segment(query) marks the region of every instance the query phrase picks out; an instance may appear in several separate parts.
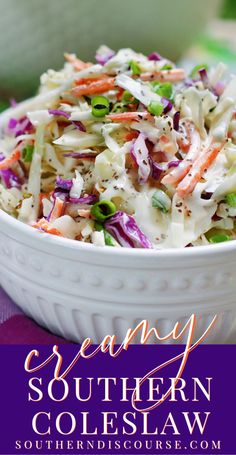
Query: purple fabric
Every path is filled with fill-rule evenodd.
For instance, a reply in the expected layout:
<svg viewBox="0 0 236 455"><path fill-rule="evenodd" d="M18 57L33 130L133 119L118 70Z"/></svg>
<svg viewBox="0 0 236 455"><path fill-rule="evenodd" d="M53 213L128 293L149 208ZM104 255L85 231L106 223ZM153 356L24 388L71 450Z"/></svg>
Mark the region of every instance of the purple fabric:
<svg viewBox="0 0 236 455"><path fill-rule="evenodd" d="M31 344L35 343L42 344L64 344L69 342L62 338L55 336L35 323L35 322L24 314L7 295L0 286L0 344Z"/></svg>

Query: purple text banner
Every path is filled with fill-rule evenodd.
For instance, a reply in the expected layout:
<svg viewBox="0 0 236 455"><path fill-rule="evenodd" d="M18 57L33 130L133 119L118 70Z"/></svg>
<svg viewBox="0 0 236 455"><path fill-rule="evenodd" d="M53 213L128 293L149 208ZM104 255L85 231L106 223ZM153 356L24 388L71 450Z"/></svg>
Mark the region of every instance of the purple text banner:
<svg viewBox="0 0 236 455"><path fill-rule="evenodd" d="M179 454L236 454L235 420L236 398L235 365L236 345L201 345L190 353L182 372L180 381L176 382L177 374L181 364L184 347L169 345L131 346L114 358L107 353L100 352L88 359L78 357L79 345L59 345L57 351L58 355L53 354L53 346L0 346L1 373L0 378L0 393L1 397L0 416L0 454L85 454L89 453L112 454L136 453ZM28 354L33 350L38 350L37 356L33 353L30 360ZM54 378L56 365L59 372L59 378ZM28 356L26 366L30 371L25 371L25 361ZM93 352L95 347L91 346L88 352ZM169 365L160 368L165 362Z"/></svg>

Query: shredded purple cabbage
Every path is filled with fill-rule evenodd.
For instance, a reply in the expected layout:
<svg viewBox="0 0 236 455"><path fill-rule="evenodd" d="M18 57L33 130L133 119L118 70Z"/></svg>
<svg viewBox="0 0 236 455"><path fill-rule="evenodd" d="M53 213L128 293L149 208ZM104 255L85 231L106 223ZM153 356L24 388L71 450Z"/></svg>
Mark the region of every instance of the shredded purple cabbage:
<svg viewBox="0 0 236 455"><path fill-rule="evenodd" d="M18 120L14 118L10 118L8 124L8 129L10 130L14 130L16 127L18 123Z"/></svg>
<svg viewBox="0 0 236 455"><path fill-rule="evenodd" d="M160 164L156 162L150 156L151 173L151 177L156 180L160 180L163 170L163 169Z"/></svg>
<svg viewBox="0 0 236 455"><path fill-rule="evenodd" d="M8 170L4 170L0 171L0 177L2 180L6 188L9 189L14 187L15 188L21 188L21 183L19 177L10 169L6 169Z"/></svg>
<svg viewBox="0 0 236 455"><path fill-rule="evenodd" d="M50 115L57 116L66 117L64 118L68 119L70 118L70 114L62 110L54 109L49 109L48 112Z"/></svg>
<svg viewBox="0 0 236 455"><path fill-rule="evenodd" d="M15 137L17 137L24 134L29 133L33 131L33 126L29 119L27 117L23 117L20 119L11 118L8 123L8 128L11 133L14 134Z"/></svg>
<svg viewBox="0 0 236 455"><path fill-rule="evenodd" d="M181 160L175 160L168 162L168 170L169 168L178 167L181 162Z"/></svg>
<svg viewBox="0 0 236 455"><path fill-rule="evenodd" d="M149 57L147 57L149 61L158 61L162 60L162 58L160 54L156 52L152 52L152 53L147 56Z"/></svg>
<svg viewBox="0 0 236 455"><path fill-rule="evenodd" d="M208 76L207 71L205 68L203 68L198 71L201 79L204 85L204 87L207 87L209 84Z"/></svg>
<svg viewBox="0 0 236 455"><path fill-rule="evenodd" d="M148 179L149 176L151 172L151 169L149 159L149 152L147 146L145 142L145 137L143 133L140 133L137 139L134 141L130 152L132 157L138 166L138 170L139 182L140 184L144 184Z"/></svg>
<svg viewBox="0 0 236 455"><path fill-rule="evenodd" d="M70 118L70 114L62 110L54 109L49 109L48 112L51 115L56 116L60 116L66 118L68 121ZM71 123L78 129L83 132L86 132L86 128L85 127L82 123L83 122L77 121L73 121L72 119Z"/></svg>
<svg viewBox="0 0 236 455"><path fill-rule="evenodd" d="M1 170L0 173L0 177L6 188L9 189L14 187L17 188L21 188L21 182L17 174L16 174L10 169L6 169L8 170ZM6 158L5 157L1 152L0 154L0 161L2 161Z"/></svg>
<svg viewBox="0 0 236 455"><path fill-rule="evenodd" d="M68 202L74 204L90 204L96 201L97 200L97 196L95 195L90 195L82 197L78 198L75 198L69 197Z"/></svg>
<svg viewBox="0 0 236 455"><path fill-rule="evenodd" d="M85 158L92 158L96 156L96 154L94 153L78 152L70 152L62 155L65 157L68 157L80 159Z"/></svg>
<svg viewBox="0 0 236 455"><path fill-rule="evenodd" d="M223 92L225 89L225 83L221 81L218 81L215 85L213 89L213 93L218 96L220 96Z"/></svg>
<svg viewBox="0 0 236 455"><path fill-rule="evenodd" d="M59 197L59 198L63 200L67 203L76 204L89 204L93 203L97 200L97 196L95 195L91 195L83 196L79 198L76 198L70 197L70 190L72 186L72 181L63 179L59 177L57 177L56 184L57 185L52 195L52 196L54 200Z"/></svg>
<svg viewBox="0 0 236 455"><path fill-rule="evenodd" d="M180 111L179 111L175 112L175 113L173 117L173 127L175 131L178 131L179 129L180 113Z"/></svg>
<svg viewBox="0 0 236 455"><path fill-rule="evenodd" d="M52 198L55 199L58 197L63 200L66 201L68 200L69 194L69 190L58 187L56 187L52 194Z"/></svg>
<svg viewBox="0 0 236 455"><path fill-rule="evenodd" d="M164 97L162 97L161 101L164 107L163 112L165 114L166 114L171 110L173 106L170 100Z"/></svg>
<svg viewBox="0 0 236 455"><path fill-rule="evenodd" d="M9 102L10 100L10 105L13 109L14 108L16 107L18 103L17 102L14 98L10 98Z"/></svg>
<svg viewBox="0 0 236 455"><path fill-rule="evenodd" d="M116 214L106 221L105 225L105 229L116 239L121 246L131 248L144 248L151 249L153 248L152 244L143 232L139 228L136 223L135 219L131 216L119 210Z"/></svg>
<svg viewBox="0 0 236 455"><path fill-rule="evenodd" d="M86 128L85 127L81 121L74 121L74 120L70 122L78 129L83 132L86 132Z"/></svg>
<svg viewBox="0 0 236 455"><path fill-rule="evenodd" d="M210 200L213 194L213 192L207 192L207 191L201 194L201 199L206 200Z"/></svg>
<svg viewBox="0 0 236 455"><path fill-rule="evenodd" d="M97 52L95 56L96 62L103 66L104 65L115 55L115 52L109 49L109 51L107 53L101 54Z"/></svg>
<svg viewBox="0 0 236 455"><path fill-rule="evenodd" d="M72 187L73 183L72 179L64 179L61 177L57 176L56 181L56 187L70 191L71 187Z"/></svg>

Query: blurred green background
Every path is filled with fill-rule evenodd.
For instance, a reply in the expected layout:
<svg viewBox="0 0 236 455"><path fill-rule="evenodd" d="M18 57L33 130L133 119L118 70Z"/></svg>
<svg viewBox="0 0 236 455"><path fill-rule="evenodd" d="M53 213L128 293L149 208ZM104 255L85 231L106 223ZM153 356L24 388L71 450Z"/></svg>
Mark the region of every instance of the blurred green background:
<svg viewBox="0 0 236 455"><path fill-rule="evenodd" d="M228 19L236 19L236 1L234 0L225 0L225 1L222 8L221 15L223 18Z"/></svg>
<svg viewBox="0 0 236 455"><path fill-rule="evenodd" d="M0 27L1 31L0 50L0 108L7 106L10 96L20 100L35 93L39 84L39 76L49 68L59 69L63 63L63 51L76 52L83 59L93 59L96 48L101 44L107 44L116 50L121 47L132 47L136 50L148 53L156 50L169 58L186 66L191 65L195 62L205 60L210 64L223 59L232 69L236 69L236 0L176 0L118 0L51 0L0 0Z"/></svg>

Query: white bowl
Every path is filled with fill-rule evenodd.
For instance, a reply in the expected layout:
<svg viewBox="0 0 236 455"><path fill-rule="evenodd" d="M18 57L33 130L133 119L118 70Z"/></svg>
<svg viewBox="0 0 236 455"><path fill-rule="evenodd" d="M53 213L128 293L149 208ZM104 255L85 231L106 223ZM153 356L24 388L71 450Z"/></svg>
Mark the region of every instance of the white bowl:
<svg viewBox="0 0 236 455"><path fill-rule="evenodd" d="M197 313L197 337L202 334L215 314L219 315L217 324L207 341L222 343L235 333L236 325L236 307L235 303L236 285L235 275L236 261L236 241L227 242L210 246L161 251L105 247L101 248L87 244L44 234L22 223L0 210L0 283L13 300L30 316L43 326L55 333L77 342L81 341L86 337L92 338L93 342L100 342L106 334L116 334L118 343L122 341L128 327L135 327L140 320L147 319L151 327L158 327L160 334L165 335L173 328L177 320L184 324L192 313Z"/></svg>

